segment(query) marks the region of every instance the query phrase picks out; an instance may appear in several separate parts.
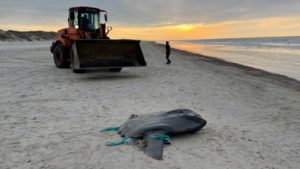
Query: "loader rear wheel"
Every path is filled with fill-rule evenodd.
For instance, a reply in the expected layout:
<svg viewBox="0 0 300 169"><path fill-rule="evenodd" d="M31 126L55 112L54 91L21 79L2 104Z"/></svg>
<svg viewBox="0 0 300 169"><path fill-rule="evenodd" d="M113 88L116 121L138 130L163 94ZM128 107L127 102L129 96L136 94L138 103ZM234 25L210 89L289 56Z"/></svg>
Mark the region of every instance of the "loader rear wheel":
<svg viewBox="0 0 300 169"><path fill-rule="evenodd" d="M109 71L112 72L119 72L123 69L121 68L110 68Z"/></svg>
<svg viewBox="0 0 300 169"><path fill-rule="evenodd" d="M56 67L61 68L69 68L70 66L70 62L68 56L68 54L66 50L62 45L63 44L58 44L54 47L53 56L54 62L56 66Z"/></svg>

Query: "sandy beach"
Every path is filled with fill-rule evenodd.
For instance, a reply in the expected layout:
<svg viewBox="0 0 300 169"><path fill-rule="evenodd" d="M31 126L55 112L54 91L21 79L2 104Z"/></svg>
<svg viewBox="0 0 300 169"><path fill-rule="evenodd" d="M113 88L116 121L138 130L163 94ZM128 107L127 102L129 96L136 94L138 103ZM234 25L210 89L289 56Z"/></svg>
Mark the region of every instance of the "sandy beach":
<svg viewBox="0 0 300 169"><path fill-rule="evenodd" d="M50 42L1 42L0 55L0 169L113 169L154 168L175 169L277 169L297 169L300 165L300 82L290 78L204 56L177 50L172 50L171 59L172 65L165 65L165 50L163 46L150 42L142 42L142 49L148 66L140 68L126 68L120 73L114 73L103 70L92 71L82 74L75 74L69 69L57 69L54 65L52 57L49 51ZM136 147L128 145L113 147L104 146L106 141L118 140L119 136L115 133L99 133L100 129L112 126L117 126L125 122L131 114L144 114L159 111L173 110L177 108L187 108L199 113L209 122L199 133L177 137L172 137L172 144L165 146L163 162L151 159Z"/></svg>

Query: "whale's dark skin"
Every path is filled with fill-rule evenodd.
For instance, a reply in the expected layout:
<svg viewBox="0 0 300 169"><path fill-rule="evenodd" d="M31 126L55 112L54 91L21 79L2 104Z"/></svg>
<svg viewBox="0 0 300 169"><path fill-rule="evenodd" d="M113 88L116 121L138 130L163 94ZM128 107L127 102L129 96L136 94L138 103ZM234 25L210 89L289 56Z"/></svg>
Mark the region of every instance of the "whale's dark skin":
<svg viewBox="0 0 300 169"><path fill-rule="evenodd" d="M149 137L155 135L166 135L170 136L175 135L189 133L194 133L198 131L206 125L206 121L198 114L190 110L186 109L177 109L172 111L164 112L159 112L137 116L138 115L133 115L130 119L121 126L118 131L122 137L131 138L138 138L142 139L146 141L145 153L151 157L158 160L162 160L163 154L163 149L164 141L156 138Z"/></svg>

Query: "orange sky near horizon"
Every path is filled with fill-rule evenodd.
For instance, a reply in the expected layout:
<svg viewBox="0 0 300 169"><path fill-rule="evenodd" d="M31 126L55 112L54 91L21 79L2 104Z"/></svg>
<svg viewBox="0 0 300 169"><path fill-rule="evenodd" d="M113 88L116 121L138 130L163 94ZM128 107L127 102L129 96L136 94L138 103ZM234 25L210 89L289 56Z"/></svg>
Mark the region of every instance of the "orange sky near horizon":
<svg viewBox="0 0 300 169"><path fill-rule="evenodd" d="M275 18L253 19L249 20L231 21L224 22L211 24L188 24L167 26L155 27L143 27L117 26L111 34L112 37L117 38L136 38L146 40L178 40L201 39L224 38L256 37L265 37L288 36L300 36L300 17L273 17Z"/></svg>
<svg viewBox="0 0 300 169"><path fill-rule="evenodd" d="M300 35L300 16L295 17L277 17L258 19L241 20L233 21L229 21L217 23L210 24L192 23L194 24L172 25L167 26L147 27L136 27L132 26L120 25L116 23L107 23L113 27L112 31L109 36L114 39L125 38L130 39L153 40L177 40L200 39L223 38L255 37L263 37L286 36L295 36ZM66 27L66 23L62 23L61 25L50 26L44 25L0 25L0 29L9 30L7 29L15 28L12 30L19 30L24 31L33 30L56 31L61 28Z"/></svg>

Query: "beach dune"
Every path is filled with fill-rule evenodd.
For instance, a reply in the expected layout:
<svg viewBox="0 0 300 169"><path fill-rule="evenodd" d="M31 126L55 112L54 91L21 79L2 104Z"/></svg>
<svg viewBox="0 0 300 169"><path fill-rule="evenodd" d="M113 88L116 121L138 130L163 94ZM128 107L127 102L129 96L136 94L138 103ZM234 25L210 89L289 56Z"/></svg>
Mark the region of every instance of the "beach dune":
<svg viewBox="0 0 300 169"><path fill-rule="evenodd" d="M222 169L226 168L235 169L244 169L263 168L267 169L296 168L300 165L300 82L284 76L278 75L212 58L173 49L171 55L172 65L166 65L164 46L150 42L142 42L141 46L149 66L140 68L126 68L119 73L112 73L105 70L89 71L83 74L75 74L69 69L57 69L54 65L49 49L50 42L1 42L0 55L0 162L1 169L18 168L54 168L58 169L75 168L120 168L129 169L136 168L197 169ZM157 161L150 158L136 147L125 145L114 147L105 146L106 141L118 140L119 136L115 133L98 133L102 128L121 125L132 114L144 114L159 111L166 111L179 108L187 108L199 113L207 120L207 124L199 133L171 138L172 144L164 147L164 161Z"/></svg>

